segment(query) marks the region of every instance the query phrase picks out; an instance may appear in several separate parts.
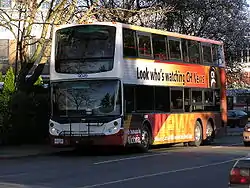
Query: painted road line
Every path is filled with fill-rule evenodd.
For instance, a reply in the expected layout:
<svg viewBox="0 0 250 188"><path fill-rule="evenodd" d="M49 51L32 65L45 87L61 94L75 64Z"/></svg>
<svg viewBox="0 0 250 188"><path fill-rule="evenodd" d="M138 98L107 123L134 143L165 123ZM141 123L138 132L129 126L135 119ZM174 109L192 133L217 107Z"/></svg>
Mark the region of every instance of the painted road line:
<svg viewBox="0 0 250 188"><path fill-rule="evenodd" d="M87 188L100 187L102 186L114 184L126 182L136 180L153 177L158 176L160 176L173 173L188 171L190 171L198 169L205 168L213 166L218 166L223 164L230 163L239 159L245 158L243 157L240 158L236 158L229 160L213 163L208 164L199 166L195 166L187 168L179 169L175 170L165 171L157 173L148 174L139 176L136 176L128 178L120 179L112 181L102 183L98 184L88 185L80 188Z"/></svg>
<svg viewBox="0 0 250 188"><path fill-rule="evenodd" d="M123 158L116 159L103 161L93 163L95 164L93 165L97 165L111 163L118 162L122 161L133 160L145 158L160 156L169 155L172 153L168 152L162 153L164 152L161 153L148 155L143 155L131 157Z"/></svg>
<svg viewBox="0 0 250 188"><path fill-rule="evenodd" d="M19 173L7 174L4 174L0 175L0 178L13 177L18 176L22 176L27 175L29 174L24 172L22 173L23 172Z"/></svg>

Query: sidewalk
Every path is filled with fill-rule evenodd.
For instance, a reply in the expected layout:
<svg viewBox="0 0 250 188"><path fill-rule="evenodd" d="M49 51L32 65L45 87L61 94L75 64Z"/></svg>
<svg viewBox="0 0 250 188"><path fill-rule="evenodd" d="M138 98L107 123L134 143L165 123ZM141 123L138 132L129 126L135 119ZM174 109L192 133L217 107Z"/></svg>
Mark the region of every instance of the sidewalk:
<svg viewBox="0 0 250 188"><path fill-rule="evenodd" d="M0 160L7 159L11 159L31 157L42 156L46 156L54 154L62 151L66 151L70 149L68 148L52 148L51 146L47 145L26 145L22 146L0 146Z"/></svg>

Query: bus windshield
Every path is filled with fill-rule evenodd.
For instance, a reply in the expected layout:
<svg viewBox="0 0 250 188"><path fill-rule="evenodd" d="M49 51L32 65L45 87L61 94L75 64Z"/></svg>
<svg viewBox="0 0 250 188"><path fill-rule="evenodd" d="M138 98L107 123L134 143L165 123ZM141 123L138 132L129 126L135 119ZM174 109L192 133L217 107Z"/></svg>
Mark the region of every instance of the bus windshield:
<svg viewBox="0 0 250 188"><path fill-rule="evenodd" d="M113 61L115 45L115 34L116 28L111 26L93 25L80 25L82 26L77 26L65 28L61 29L56 32L56 37L55 46L56 50L55 59L55 67L57 72L60 73L76 74L77 73L95 73L108 71L112 70L113 66Z"/></svg>
<svg viewBox="0 0 250 188"><path fill-rule="evenodd" d="M116 80L97 81L91 80L86 81L81 81L67 82L55 83L52 85L53 91L53 98L52 96L53 104L53 116L81 117L87 115L91 112L90 114L94 116L107 115L120 115L121 111L120 86L120 82Z"/></svg>

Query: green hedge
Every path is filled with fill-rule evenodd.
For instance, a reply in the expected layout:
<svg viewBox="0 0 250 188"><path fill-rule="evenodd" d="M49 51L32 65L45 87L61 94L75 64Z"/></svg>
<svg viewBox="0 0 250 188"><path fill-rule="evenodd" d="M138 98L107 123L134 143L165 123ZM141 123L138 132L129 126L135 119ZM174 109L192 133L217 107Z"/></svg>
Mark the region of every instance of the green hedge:
<svg viewBox="0 0 250 188"><path fill-rule="evenodd" d="M50 105L49 94L49 89L42 88L43 81L40 76L38 80L34 85L34 86L27 91L15 91L14 76L13 68L11 68L7 71L4 80L0 73L0 80L4 81L3 91L0 94L0 144L35 144L42 143L46 142L48 136L49 112Z"/></svg>

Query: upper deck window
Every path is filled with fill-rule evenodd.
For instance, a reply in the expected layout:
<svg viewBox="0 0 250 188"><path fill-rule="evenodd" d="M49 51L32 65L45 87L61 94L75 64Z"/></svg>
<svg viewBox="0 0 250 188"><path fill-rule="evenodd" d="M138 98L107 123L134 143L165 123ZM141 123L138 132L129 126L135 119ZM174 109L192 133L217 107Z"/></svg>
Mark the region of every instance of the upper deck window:
<svg viewBox="0 0 250 188"><path fill-rule="evenodd" d="M138 40L139 56L142 57L146 57L151 58L152 56L151 43L151 39L150 35L142 33L138 33L137 40L138 38Z"/></svg>
<svg viewBox="0 0 250 188"><path fill-rule="evenodd" d="M181 47L180 40L178 39L170 38L168 41L169 45L170 59L182 60L181 59Z"/></svg>
<svg viewBox="0 0 250 188"><path fill-rule="evenodd" d="M155 59L164 60L168 59L167 58L166 49L166 45L165 36L163 35L159 35L153 34L152 37L153 48L154 56Z"/></svg>
<svg viewBox="0 0 250 188"><path fill-rule="evenodd" d="M203 43L202 46L203 61L203 63L210 63L211 65L212 61L212 55L211 46L212 45L208 44Z"/></svg>
<svg viewBox="0 0 250 188"><path fill-rule="evenodd" d="M182 52L183 60L185 63L189 62L188 51L188 43L186 39L182 39L181 42L182 48Z"/></svg>
<svg viewBox="0 0 250 188"><path fill-rule="evenodd" d="M124 28L123 31L123 52L124 56L129 57L136 57L137 55L137 49L135 37L135 31L128 29Z"/></svg>
<svg viewBox="0 0 250 188"><path fill-rule="evenodd" d="M194 63L195 63L199 64L200 62L200 49L199 47L200 43L196 41L189 40L188 43L188 48L189 58L189 62Z"/></svg>
<svg viewBox="0 0 250 188"><path fill-rule="evenodd" d="M224 61L223 50L222 46L218 45L212 45L213 62L215 64L221 66L219 65L223 66L224 65Z"/></svg>
<svg viewBox="0 0 250 188"><path fill-rule="evenodd" d="M95 73L109 71L113 69L115 42L115 35L116 31L115 27L110 26L98 25L85 25L83 26L78 26L66 28L61 29L56 32L56 42L55 67L56 71L60 73L69 73L73 74L80 73Z"/></svg>

